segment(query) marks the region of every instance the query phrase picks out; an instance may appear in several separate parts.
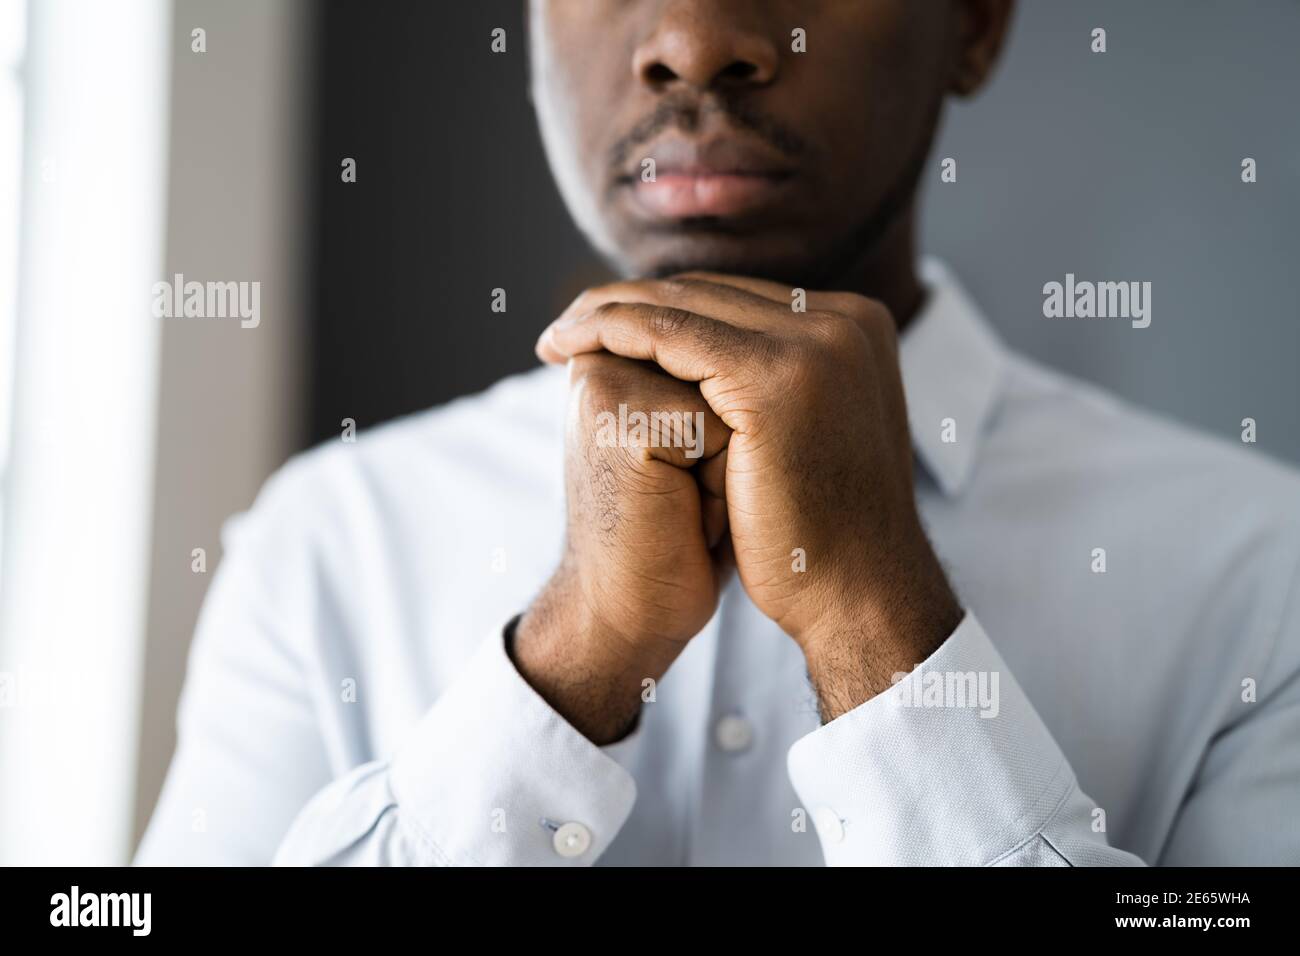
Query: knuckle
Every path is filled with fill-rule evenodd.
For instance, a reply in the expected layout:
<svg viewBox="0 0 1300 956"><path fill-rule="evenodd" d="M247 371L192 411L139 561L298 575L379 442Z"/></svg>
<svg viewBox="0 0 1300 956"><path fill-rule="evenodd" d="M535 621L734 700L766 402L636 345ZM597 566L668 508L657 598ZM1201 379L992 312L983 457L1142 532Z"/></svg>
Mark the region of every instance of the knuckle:
<svg viewBox="0 0 1300 956"><path fill-rule="evenodd" d="M689 276L679 275L662 279L658 284L658 290L665 298L676 299L681 297L688 293L695 284Z"/></svg>
<svg viewBox="0 0 1300 956"><path fill-rule="evenodd" d="M875 305L875 301L866 296L856 292L846 291L836 291L827 294L826 301L832 311L851 315L861 313L870 309Z"/></svg>
<svg viewBox="0 0 1300 956"><path fill-rule="evenodd" d="M871 337L880 336L882 340L895 338L897 330L896 322L890 310L883 302L855 293L842 293L846 301L837 311L846 316L857 330Z"/></svg>
<svg viewBox="0 0 1300 956"><path fill-rule="evenodd" d="M669 307L656 306L651 308L647 317L649 326L654 333L665 336L672 336L680 334L690 326L690 320L689 313Z"/></svg>
<svg viewBox="0 0 1300 956"><path fill-rule="evenodd" d="M605 301L600 304L590 311L591 318L598 320L616 318L623 310L624 306L622 302L616 301Z"/></svg>
<svg viewBox="0 0 1300 956"><path fill-rule="evenodd" d="M859 347L864 341L864 334L861 328L853 318L839 313L829 312L820 312L813 319L810 325L820 345L836 353L847 348Z"/></svg>
<svg viewBox="0 0 1300 956"><path fill-rule="evenodd" d="M569 383L571 387L576 387L588 381L599 369L598 353L585 353L570 357L568 364Z"/></svg>
<svg viewBox="0 0 1300 956"><path fill-rule="evenodd" d="M612 400L616 403L623 390L623 374L616 366L605 360L606 356L594 355L586 355L573 358L570 375L571 396L577 410L583 419L592 418L607 409Z"/></svg>

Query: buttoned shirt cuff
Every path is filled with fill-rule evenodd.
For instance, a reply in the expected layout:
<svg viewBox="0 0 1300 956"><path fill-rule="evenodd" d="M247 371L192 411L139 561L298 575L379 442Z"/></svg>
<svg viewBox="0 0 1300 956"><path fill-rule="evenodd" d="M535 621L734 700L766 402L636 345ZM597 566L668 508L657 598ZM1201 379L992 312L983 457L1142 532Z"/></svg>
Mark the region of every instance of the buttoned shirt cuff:
<svg viewBox="0 0 1300 956"><path fill-rule="evenodd" d="M1074 775L1065 757L973 614L969 612L942 646L888 690L796 741L789 751L787 763L792 784L815 824L828 865L986 865L996 863L1034 839L1075 787Z"/></svg>
<svg viewBox="0 0 1300 956"><path fill-rule="evenodd" d="M389 780L403 816L437 857L452 865L589 865L610 845L630 813L636 798L635 779L617 761L565 721L521 676L506 653L503 631L485 641L454 681L437 699L393 758Z"/></svg>

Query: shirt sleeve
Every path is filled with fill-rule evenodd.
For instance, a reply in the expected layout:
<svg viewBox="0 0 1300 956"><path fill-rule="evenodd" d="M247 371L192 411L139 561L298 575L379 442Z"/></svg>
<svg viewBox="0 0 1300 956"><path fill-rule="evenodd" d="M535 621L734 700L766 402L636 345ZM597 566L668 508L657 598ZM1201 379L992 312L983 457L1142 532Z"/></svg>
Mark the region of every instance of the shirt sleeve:
<svg viewBox="0 0 1300 956"><path fill-rule="evenodd" d="M134 860L137 865L266 865L298 809L332 778L331 762L312 698L307 649L293 638L315 625L274 599L298 588L292 573L302 563L274 544L293 537L274 525L268 534L255 509L227 520L222 533L223 553L199 615L178 710L176 747L161 793Z"/></svg>
<svg viewBox="0 0 1300 956"><path fill-rule="evenodd" d="M954 633L929 659L885 691L795 742L787 756L792 785L812 817L828 865L1144 865L1136 856L1109 846L1094 803L1080 789L1068 761L973 614L968 612Z"/></svg>
<svg viewBox="0 0 1300 956"><path fill-rule="evenodd" d="M507 655L502 628L487 636L387 758L339 771L343 758L325 737L318 710L319 666L314 650L325 627L309 560L302 558L301 530L286 509L264 503L228 523L222 538L227 546L200 616L179 711L177 748L160 798L134 861L142 865L390 864L397 865L587 865L599 858L622 827L636 799L635 779L614 757L632 745L640 730L611 747L597 747L553 710L520 675ZM282 485L263 494L267 499L293 497L294 485Z"/></svg>
<svg viewBox="0 0 1300 956"><path fill-rule="evenodd" d="M507 655L502 633L486 640L450 689L438 698L391 761L366 764L322 790L300 812L274 858L277 864L579 866L592 864L608 846L631 812L637 794L634 779L622 766L565 721L522 678Z"/></svg>

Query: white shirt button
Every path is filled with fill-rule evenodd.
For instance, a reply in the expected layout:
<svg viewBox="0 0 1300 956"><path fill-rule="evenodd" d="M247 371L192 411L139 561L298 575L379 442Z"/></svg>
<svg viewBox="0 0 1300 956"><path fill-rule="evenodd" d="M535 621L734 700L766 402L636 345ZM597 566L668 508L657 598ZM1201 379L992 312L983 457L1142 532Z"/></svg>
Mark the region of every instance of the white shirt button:
<svg viewBox="0 0 1300 956"><path fill-rule="evenodd" d="M591 833L584 825L574 822L568 822L557 828L553 835L553 845L557 854L563 857L570 858L582 855L591 845Z"/></svg>
<svg viewBox="0 0 1300 956"><path fill-rule="evenodd" d="M724 751L732 753L740 752L749 748L753 740L753 727L744 717L734 714L721 717L715 726L715 739L719 747Z"/></svg>
<svg viewBox="0 0 1300 956"><path fill-rule="evenodd" d="M826 843L838 843L843 841L845 835L843 822L832 808L825 806L821 806L814 809L813 818L817 832Z"/></svg>

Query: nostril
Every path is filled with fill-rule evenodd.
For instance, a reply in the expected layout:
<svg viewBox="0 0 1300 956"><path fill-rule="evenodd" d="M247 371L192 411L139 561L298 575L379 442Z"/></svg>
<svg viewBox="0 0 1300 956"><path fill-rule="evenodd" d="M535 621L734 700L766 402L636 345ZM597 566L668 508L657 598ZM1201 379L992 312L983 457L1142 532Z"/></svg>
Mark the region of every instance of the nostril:
<svg viewBox="0 0 1300 956"><path fill-rule="evenodd" d="M738 60L733 62L718 74L720 80L747 81L753 78L758 69L753 63Z"/></svg>
<svg viewBox="0 0 1300 956"><path fill-rule="evenodd" d="M660 62L656 62L649 65L644 71L644 77L647 82L654 84L666 84L677 78L677 75L672 69Z"/></svg>

